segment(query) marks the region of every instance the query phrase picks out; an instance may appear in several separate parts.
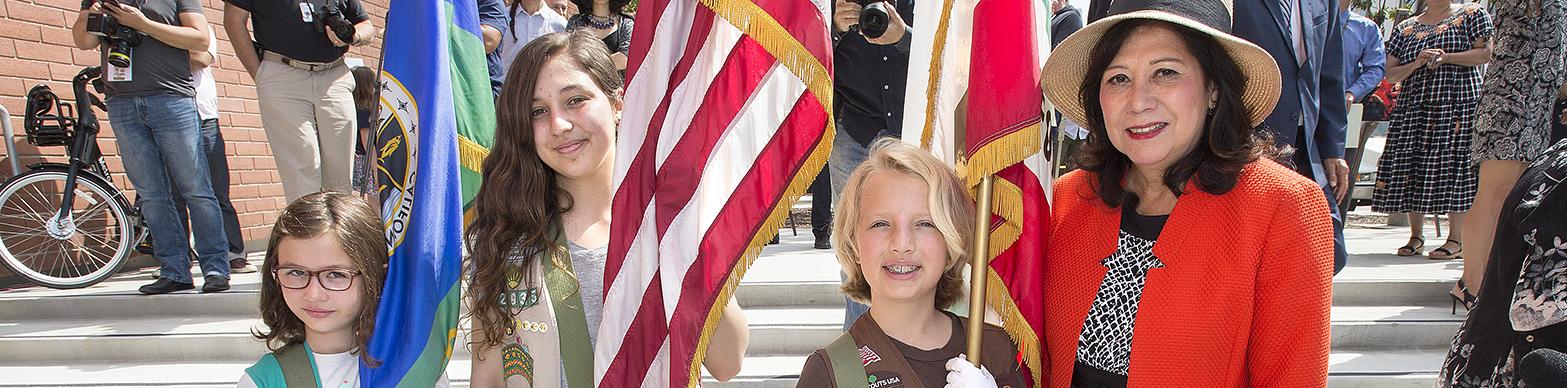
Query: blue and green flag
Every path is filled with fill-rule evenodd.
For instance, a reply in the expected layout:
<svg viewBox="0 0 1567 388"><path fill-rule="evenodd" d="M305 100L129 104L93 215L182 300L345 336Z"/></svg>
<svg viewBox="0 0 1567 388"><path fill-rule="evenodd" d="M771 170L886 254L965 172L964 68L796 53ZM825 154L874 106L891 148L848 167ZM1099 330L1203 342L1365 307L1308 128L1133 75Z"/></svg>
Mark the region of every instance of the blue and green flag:
<svg viewBox="0 0 1567 388"><path fill-rule="evenodd" d="M463 217L479 187L479 169L493 138L494 108L475 2L456 0L393 0L386 20L387 28L380 83L380 108L376 146L379 160L379 193L390 258L375 330L369 348L370 355L383 363L378 368L360 367L363 387L401 386L430 387L442 374L452 354L459 317Z"/></svg>

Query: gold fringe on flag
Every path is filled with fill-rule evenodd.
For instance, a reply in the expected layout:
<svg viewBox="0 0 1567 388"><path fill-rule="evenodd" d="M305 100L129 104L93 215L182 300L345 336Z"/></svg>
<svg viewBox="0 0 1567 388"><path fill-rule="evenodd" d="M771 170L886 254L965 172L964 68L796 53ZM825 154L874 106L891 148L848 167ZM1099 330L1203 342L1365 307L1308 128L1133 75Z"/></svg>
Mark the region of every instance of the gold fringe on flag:
<svg viewBox="0 0 1567 388"><path fill-rule="evenodd" d="M714 14L729 22L746 35L757 41L764 49L804 82L808 89L826 108L830 119L833 93L831 76L827 71L822 58L817 58L798 40L781 25L775 18L753 2L748 0L700 0L701 4L713 10Z"/></svg>
<svg viewBox="0 0 1567 388"><path fill-rule="evenodd" d="M940 77L944 56L945 48L954 0L944 0L941 15L935 34L928 75L926 95L927 101L925 115L924 128L921 136L920 145L922 149L931 150L935 119L937 95L939 91Z"/></svg>
<svg viewBox="0 0 1567 388"><path fill-rule="evenodd" d="M1041 151L1042 140L1040 130L1041 116L1036 116L1008 127L998 132L1006 134L983 145L972 154L966 156L964 171L965 184L971 189L971 195L983 176L992 175L1025 159Z"/></svg>
<svg viewBox="0 0 1567 388"><path fill-rule="evenodd" d="M488 148L464 136L458 136L459 161L462 168L478 173L482 173L482 166L484 159L488 156L489 152Z"/></svg>
<svg viewBox="0 0 1567 388"><path fill-rule="evenodd" d="M997 312L1003 323L1002 327L1016 341L1015 345L1021 353L1025 363L1029 368L1036 387L1043 386L1042 343L1031 327L1023 317L1008 292L1006 285L994 271L988 271L987 286L987 305ZM990 246L998 246L993 242Z"/></svg>

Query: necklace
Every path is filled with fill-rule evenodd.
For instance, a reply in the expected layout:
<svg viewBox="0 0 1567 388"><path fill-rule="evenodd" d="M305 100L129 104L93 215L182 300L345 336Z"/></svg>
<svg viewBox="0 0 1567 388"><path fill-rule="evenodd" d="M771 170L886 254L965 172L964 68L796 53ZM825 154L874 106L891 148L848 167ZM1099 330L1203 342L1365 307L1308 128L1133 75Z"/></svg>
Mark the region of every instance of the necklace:
<svg viewBox="0 0 1567 388"><path fill-rule="evenodd" d="M589 26L596 29L608 29L614 26L615 19L612 17L602 17L589 14L586 20Z"/></svg>

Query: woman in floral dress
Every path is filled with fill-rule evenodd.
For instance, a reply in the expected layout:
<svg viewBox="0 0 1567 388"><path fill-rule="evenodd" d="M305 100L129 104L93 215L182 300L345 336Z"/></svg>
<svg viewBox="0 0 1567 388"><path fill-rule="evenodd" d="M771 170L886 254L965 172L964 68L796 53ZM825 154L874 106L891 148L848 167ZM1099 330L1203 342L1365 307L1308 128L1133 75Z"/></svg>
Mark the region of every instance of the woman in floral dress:
<svg viewBox="0 0 1567 388"><path fill-rule="evenodd" d="M1479 184L1471 212L1479 216L1469 218L1464 234L1483 237L1472 240L1470 255L1465 257L1463 278L1469 287L1479 287L1490 252L1490 241L1484 237L1494 234L1502 202L1528 164L1539 158L1551 143L1551 131L1560 111L1552 104L1563 83L1564 41L1567 37L1567 0L1498 0L1492 2L1495 22L1494 50L1488 67L1476 125L1473 152L1478 169Z"/></svg>
<svg viewBox="0 0 1567 388"><path fill-rule="evenodd" d="M1567 300L1567 184L1567 141L1562 141L1549 149L1542 157L1527 168L1504 202L1478 302L1458 332L1443 364L1439 379L1440 387L1529 387L1519 381L1518 361L1531 351L1543 348L1567 351Z"/></svg>

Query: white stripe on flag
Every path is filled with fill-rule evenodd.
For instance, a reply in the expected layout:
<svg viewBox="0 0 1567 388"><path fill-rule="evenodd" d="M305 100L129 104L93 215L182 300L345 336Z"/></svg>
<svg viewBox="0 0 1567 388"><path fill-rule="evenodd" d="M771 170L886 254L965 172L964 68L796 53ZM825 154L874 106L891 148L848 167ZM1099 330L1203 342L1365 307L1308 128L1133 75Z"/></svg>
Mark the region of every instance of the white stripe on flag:
<svg viewBox="0 0 1567 388"><path fill-rule="evenodd" d="M605 294L604 311L602 316L599 333L605 333L596 339L595 350L595 381L601 381L613 361L618 355L639 309L641 308L646 291L649 287L654 274L658 269L658 263L653 260L626 260ZM654 207L649 205L644 211L641 227L628 248L627 258L639 257L645 252L656 252L658 240L655 235L656 230L653 226L655 222Z"/></svg>
<svg viewBox="0 0 1567 388"><path fill-rule="evenodd" d="M640 66L632 84L627 86L624 102L623 120L617 132L617 154L629 159L645 140L652 115L664 97L677 60L683 54L694 17L695 2L688 0L670 0L657 21L658 27L648 52ZM613 177L614 187L618 190L630 167L630 159L616 163Z"/></svg>
<svg viewBox="0 0 1567 388"><path fill-rule="evenodd" d="M731 52L744 34L731 24L718 18L714 23L711 31L683 82L675 88L670 101L670 106L660 133L655 168L660 170L669 155L688 130L695 114L701 108L714 80L726 64Z"/></svg>
<svg viewBox="0 0 1567 388"><path fill-rule="evenodd" d="M656 357L650 364L648 371L643 380L640 387L666 387L670 385L670 370L669 361L670 357L669 340L667 335L663 340Z"/></svg>
<svg viewBox="0 0 1567 388"><path fill-rule="evenodd" d="M671 318L683 290L683 279L694 262L705 236L715 220L728 203L741 181L745 179L758 157L770 142L790 112L795 104L807 89L804 83L781 64L774 63L733 121L729 125L708 158L692 200L673 218L665 238L661 239L659 260L664 271L663 287L666 319Z"/></svg>

